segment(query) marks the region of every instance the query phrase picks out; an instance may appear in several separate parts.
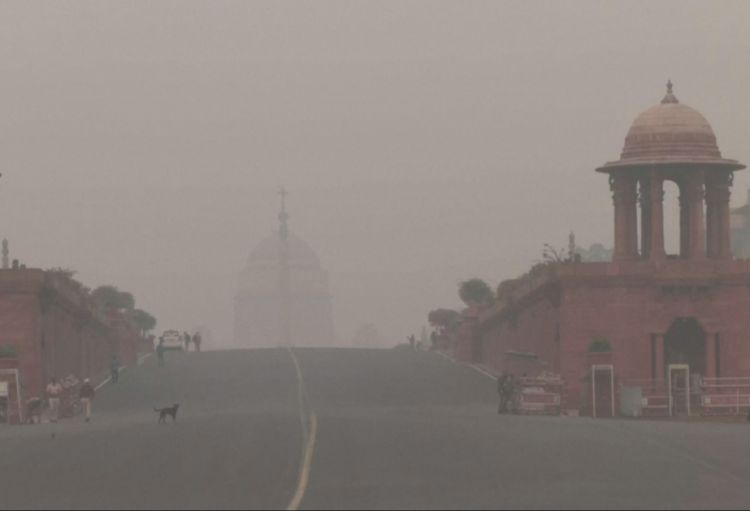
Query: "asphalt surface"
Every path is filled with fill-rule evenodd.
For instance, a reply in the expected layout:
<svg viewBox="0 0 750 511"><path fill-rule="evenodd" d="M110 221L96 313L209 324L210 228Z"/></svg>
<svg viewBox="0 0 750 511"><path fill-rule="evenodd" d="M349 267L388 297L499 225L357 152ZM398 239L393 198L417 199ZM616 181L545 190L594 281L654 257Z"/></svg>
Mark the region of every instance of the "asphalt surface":
<svg viewBox="0 0 750 511"><path fill-rule="evenodd" d="M53 424L0 429L0 505L3 509L16 508L110 509L115 508L163 509L232 508L285 508L296 484L301 445L297 376L289 355L283 350L187 354L167 354L167 367L158 369L153 358L139 368L122 372L118 385L109 385L100 390L95 401L93 422L87 425L80 419L72 419ZM177 422L159 425L153 407L169 406L175 403L181 404Z"/></svg>
<svg viewBox="0 0 750 511"><path fill-rule="evenodd" d="M749 508L750 496L745 484L750 478L750 425L612 420L596 420L588 418L497 416L494 381L470 368L459 366L429 354L321 350L300 352L298 356L304 371L312 406L319 418L319 430L310 484L303 508L363 509L586 508Z"/></svg>
<svg viewBox="0 0 750 511"><path fill-rule="evenodd" d="M305 412L317 415L317 436L302 508L352 509L586 508L748 508L750 501L745 482L750 478L750 425L505 416L497 416L493 381L477 372L431 354L400 351L309 349L295 351L304 377ZM297 487L303 442L297 376L291 356L284 349L173 355L165 369L156 368L153 360L122 375L120 384L103 388L96 400L94 422L86 425L79 418L52 425L0 429L0 508L286 508ZM152 407L176 403L182 404L177 424L158 425Z"/></svg>

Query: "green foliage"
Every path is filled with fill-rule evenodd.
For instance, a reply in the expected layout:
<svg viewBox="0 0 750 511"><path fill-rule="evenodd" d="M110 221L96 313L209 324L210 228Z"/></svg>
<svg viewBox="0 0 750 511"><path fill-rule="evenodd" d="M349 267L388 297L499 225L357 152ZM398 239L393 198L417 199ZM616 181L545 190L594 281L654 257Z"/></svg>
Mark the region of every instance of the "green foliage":
<svg viewBox="0 0 750 511"><path fill-rule="evenodd" d="M484 281L478 278L474 278L466 281L461 284L459 290L459 296L463 302L469 305L479 305L492 303L494 300L494 293L488 284Z"/></svg>
<svg viewBox="0 0 750 511"><path fill-rule="evenodd" d="M0 346L0 358L16 358L17 356L17 350L15 346Z"/></svg>
<svg viewBox="0 0 750 511"><path fill-rule="evenodd" d="M588 350L589 353L608 353L612 351L611 343L605 338L594 338L589 345Z"/></svg>
<svg viewBox="0 0 750 511"><path fill-rule="evenodd" d="M457 311L449 309L434 309L428 315L428 322L434 326L444 328L449 328L458 322L460 315Z"/></svg>
<svg viewBox="0 0 750 511"><path fill-rule="evenodd" d="M130 293L121 291L114 286L108 285L101 286L92 291L91 296L95 303L104 309L124 309L130 311L134 309L135 303L134 296Z"/></svg>
<svg viewBox="0 0 750 511"><path fill-rule="evenodd" d="M157 323L156 318L149 313L143 310L139 309L135 309L130 313L130 317L133 322L139 329L144 334L152 330L156 327Z"/></svg>

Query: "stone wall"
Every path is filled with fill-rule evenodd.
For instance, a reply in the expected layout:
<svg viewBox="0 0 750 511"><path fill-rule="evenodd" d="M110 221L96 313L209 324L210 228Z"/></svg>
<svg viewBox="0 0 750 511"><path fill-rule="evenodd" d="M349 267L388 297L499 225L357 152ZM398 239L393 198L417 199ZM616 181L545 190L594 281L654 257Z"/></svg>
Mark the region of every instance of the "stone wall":
<svg viewBox="0 0 750 511"><path fill-rule="evenodd" d="M455 353L465 353L468 343L480 345L480 354L474 361L498 371L526 372L547 371L561 375L565 382L566 402L570 408L585 410L589 393L592 359L588 351L593 339L607 339L612 349L609 359L614 366L618 383L665 380L664 339L671 326L683 318L695 319L705 334L705 378L750 376L750 292L750 274L745 263L732 262L689 265L677 260L659 267L637 262L630 264L563 264L546 270L544 275L520 284L497 305L483 312L473 334L456 340ZM514 363L525 357L512 355L535 355L536 362Z"/></svg>
<svg viewBox="0 0 750 511"><path fill-rule="evenodd" d="M96 382L103 380L108 373L112 357L116 354L124 367L136 364L139 347L143 346L141 336L119 315L105 317L94 308L78 284L58 274L34 269L19 270L0 270L0 346L13 346L17 352L17 363L20 375L22 402L34 397L43 397L46 384L52 376L74 382L89 378Z"/></svg>

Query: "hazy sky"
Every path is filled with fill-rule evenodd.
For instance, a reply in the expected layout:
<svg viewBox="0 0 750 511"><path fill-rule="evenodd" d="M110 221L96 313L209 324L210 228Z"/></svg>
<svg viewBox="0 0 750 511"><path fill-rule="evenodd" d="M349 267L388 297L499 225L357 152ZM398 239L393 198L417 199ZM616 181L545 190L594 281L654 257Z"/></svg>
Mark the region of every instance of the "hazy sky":
<svg viewBox="0 0 750 511"><path fill-rule="evenodd" d="M204 322L219 340L230 340L237 275L253 245L275 229L279 183L288 186L292 229L314 247L330 273L338 334L346 344L360 324L373 321L392 343L419 329L431 307L457 305L457 281L479 275L494 284L525 271L540 256L544 242L564 246L571 229L583 245L612 239L611 199L606 178L593 172L596 166L618 157L628 126L639 112L661 100L667 78L674 80L677 98L701 111L714 127L724 156L750 163L750 2L477 2L278 2L164 1L96 2L0 2L0 234L10 239L12 254L30 266L74 268L88 286L110 283L135 293L138 304L158 315L161 327L188 328ZM743 204L750 179L747 171L737 176L734 203Z"/></svg>

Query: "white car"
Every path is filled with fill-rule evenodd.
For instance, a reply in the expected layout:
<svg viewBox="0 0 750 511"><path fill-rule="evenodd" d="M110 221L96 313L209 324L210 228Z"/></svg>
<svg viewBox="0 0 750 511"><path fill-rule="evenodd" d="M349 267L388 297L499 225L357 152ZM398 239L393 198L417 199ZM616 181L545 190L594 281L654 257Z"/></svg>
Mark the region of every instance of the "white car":
<svg viewBox="0 0 750 511"><path fill-rule="evenodd" d="M183 350L184 348L183 340L182 336L179 331L175 330L165 330L160 339L163 343L163 348L167 350Z"/></svg>

